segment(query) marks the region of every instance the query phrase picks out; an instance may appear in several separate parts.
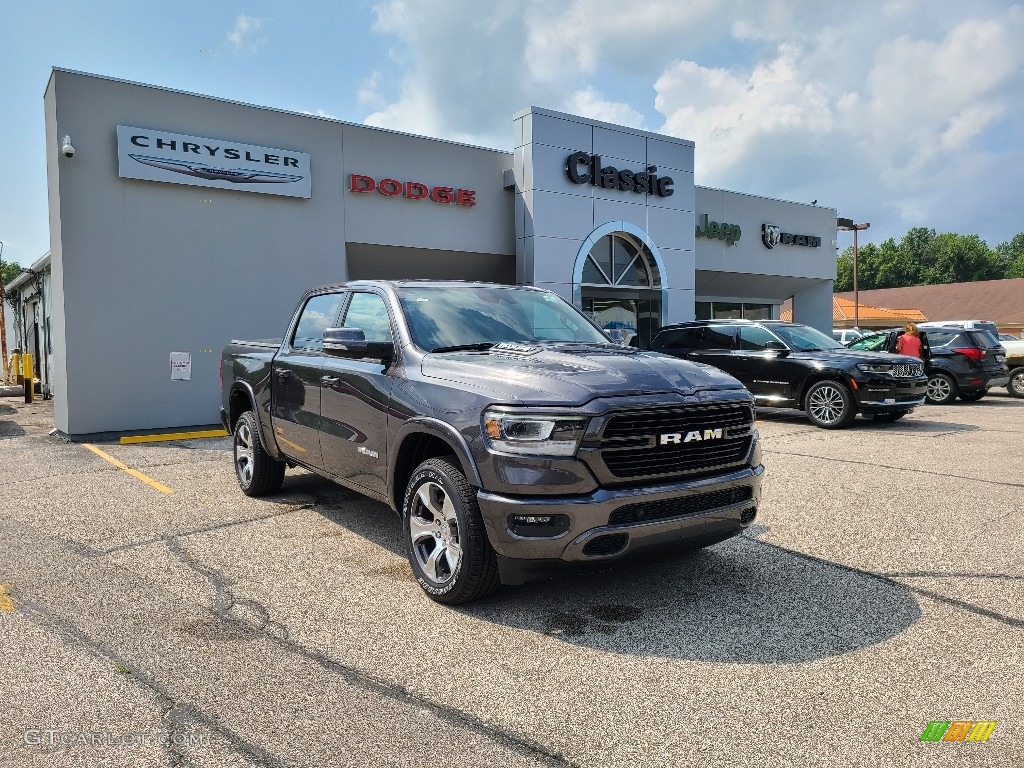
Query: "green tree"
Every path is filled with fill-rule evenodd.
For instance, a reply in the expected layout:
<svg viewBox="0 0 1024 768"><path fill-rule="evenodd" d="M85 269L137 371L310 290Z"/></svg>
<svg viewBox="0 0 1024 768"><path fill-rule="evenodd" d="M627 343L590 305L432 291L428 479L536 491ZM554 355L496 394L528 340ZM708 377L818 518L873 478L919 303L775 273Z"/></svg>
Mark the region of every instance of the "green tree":
<svg viewBox="0 0 1024 768"><path fill-rule="evenodd" d="M14 262L0 261L0 280L5 285L10 282L24 271L20 265Z"/></svg>
<svg viewBox="0 0 1024 768"><path fill-rule="evenodd" d="M936 238L933 244L934 256L924 274L927 284L940 284L988 280L1002 278L1004 274L997 256L978 235L960 235L953 233L944 233Z"/></svg>
<svg viewBox="0 0 1024 768"><path fill-rule="evenodd" d="M1024 233L1019 233L1009 241L1001 243L996 247L995 252L1002 269L1005 278L1024 278Z"/></svg>

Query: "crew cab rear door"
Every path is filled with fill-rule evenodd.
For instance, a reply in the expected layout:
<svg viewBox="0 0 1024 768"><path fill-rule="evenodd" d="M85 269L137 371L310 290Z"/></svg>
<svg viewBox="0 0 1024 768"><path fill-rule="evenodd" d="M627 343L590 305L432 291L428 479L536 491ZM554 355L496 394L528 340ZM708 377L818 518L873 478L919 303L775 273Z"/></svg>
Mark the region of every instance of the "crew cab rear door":
<svg viewBox="0 0 1024 768"><path fill-rule="evenodd" d="M343 482L364 488L379 495L385 494L387 486L387 416L390 403L393 377L390 373L390 366L373 359L357 360L328 356L323 364L320 380L321 424L321 447L325 470ZM339 327L362 329L367 342L386 342L394 339L389 313L384 298L373 292L353 292Z"/></svg>
<svg viewBox="0 0 1024 768"><path fill-rule="evenodd" d="M346 296L344 292L315 295L309 298L301 310L297 321L274 359L272 366L272 419L276 442L286 456L311 467L319 469L323 467L320 446L321 372L325 358L323 351L323 332L329 327L334 327Z"/></svg>

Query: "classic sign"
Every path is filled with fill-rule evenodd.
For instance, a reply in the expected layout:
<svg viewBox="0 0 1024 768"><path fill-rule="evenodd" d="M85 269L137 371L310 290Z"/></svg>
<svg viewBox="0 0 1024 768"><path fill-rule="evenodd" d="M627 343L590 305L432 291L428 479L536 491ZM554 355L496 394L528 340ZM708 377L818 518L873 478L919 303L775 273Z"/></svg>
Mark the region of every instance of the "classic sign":
<svg viewBox="0 0 1024 768"><path fill-rule="evenodd" d="M601 156L577 150L567 158L565 169L568 179L575 184L588 184L606 189L615 189L665 197L671 196L674 192L674 180L667 176L661 177L657 176L657 166L648 166L645 171L621 170L611 166L602 166Z"/></svg>

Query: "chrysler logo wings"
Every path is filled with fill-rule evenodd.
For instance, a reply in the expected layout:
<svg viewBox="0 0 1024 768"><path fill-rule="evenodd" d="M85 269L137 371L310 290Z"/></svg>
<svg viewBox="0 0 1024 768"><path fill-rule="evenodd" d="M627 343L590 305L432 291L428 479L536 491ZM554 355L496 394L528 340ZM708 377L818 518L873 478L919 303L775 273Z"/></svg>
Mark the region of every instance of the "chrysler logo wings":
<svg viewBox="0 0 1024 768"><path fill-rule="evenodd" d="M725 428L711 428L713 429L693 430L686 433L664 433L659 435L659 445L663 446L673 444L682 444L691 442L721 439L725 438Z"/></svg>
<svg viewBox="0 0 1024 768"><path fill-rule="evenodd" d="M185 161L134 154L128 154L132 159L140 163L174 172L209 180L217 180L235 183L288 183L301 180L304 176L239 168L233 169L216 168L197 161Z"/></svg>

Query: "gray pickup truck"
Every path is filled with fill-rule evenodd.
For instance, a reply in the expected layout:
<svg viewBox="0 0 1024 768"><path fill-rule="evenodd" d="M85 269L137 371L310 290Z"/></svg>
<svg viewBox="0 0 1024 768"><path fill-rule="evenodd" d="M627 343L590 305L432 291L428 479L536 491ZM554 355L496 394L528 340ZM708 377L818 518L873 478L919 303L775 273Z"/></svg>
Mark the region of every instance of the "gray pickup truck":
<svg viewBox="0 0 1024 768"><path fill-rule="evenodd" d="M410 565L422 589L436 601L452 605L478 599L504 584L520 584L564 569L600 565L656 551L701 548L738 534L756 518L763 468L751 396L737 380L712 367L615 344L596 325L557 295L537 288L464 282L363 281L317 288L304 295L282 340L232 343L222 352L222 422L234 439L234 466L242 492L254 497L279 491L287 468L301 466L386 504L399 514Z"/></svg>

